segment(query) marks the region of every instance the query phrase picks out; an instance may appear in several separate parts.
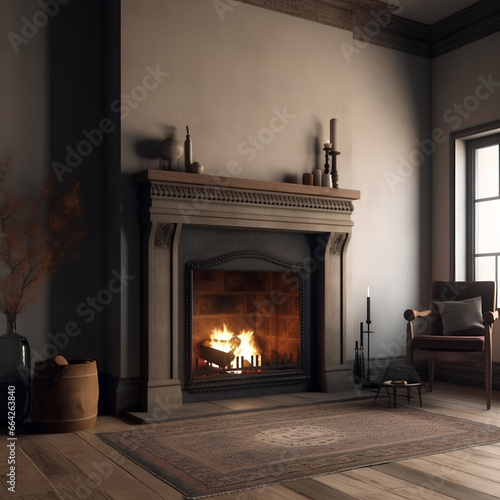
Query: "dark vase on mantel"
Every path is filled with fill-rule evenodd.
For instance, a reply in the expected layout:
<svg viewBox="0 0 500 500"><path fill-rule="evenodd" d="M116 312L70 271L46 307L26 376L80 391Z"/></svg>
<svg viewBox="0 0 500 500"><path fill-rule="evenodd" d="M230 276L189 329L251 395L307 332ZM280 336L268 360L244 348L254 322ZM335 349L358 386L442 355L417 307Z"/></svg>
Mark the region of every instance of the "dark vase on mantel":
<svg viewBox="0 0 500 500"><path fill-rule="evenodd" d="M30 347L26 338L16 333L16 320L7 320L7 333L0 337L0 419L2 423L8 422L9 410L13 409L8 407L9 395L14 395L14 399L10 398L10 401L14 400L15 404L15 419L16 423L22 422L28 415L30 407L30 391L31 383L30 360Z"/></svg>

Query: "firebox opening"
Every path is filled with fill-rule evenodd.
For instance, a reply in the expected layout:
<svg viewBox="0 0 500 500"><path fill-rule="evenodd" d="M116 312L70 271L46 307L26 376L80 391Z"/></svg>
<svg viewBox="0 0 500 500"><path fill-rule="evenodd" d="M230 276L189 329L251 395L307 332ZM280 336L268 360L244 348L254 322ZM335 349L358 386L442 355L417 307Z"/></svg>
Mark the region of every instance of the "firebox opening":
<svg viewBox="0 0 500 500"><path fill-rule="evenodd" d="M310 339L306 340L305 328L306 320L306 272L302 263L289 262L266 253L254 251L243 251L226 254L206 261L189 261L186 266L186 383L185 388L190 395L215 391L254 390L267 390L277 386L309 384L311 377L309 362Z"/></svg>
<svg viewBox="0 0 500 500"><path fill-rule="evenodd" d="M193 350L193 377L217 376L223 374L238 374L261 373L275 370L300 369L302 354L300 297L300 272L197 270L193 272L193 322L192 326Z"/></svg>

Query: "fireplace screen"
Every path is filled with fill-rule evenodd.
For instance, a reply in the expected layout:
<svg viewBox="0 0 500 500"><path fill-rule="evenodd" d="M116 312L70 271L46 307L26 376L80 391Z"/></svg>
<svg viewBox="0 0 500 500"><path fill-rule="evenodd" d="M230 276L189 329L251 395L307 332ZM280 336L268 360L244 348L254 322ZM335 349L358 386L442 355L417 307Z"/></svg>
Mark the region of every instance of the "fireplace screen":
<svg viewBox="0 0 500 500"><path fill-rule="evenodd" d="M246 269L243 263L248 262L247 254L224 255L223 260L233 262L229 269L212 269L219 260L188 263L188 282L187 347L186 351L188 378L188 389L194 392L251 386L256 382L260 384L271 377L274 383L281 383L285 380L295 381L297 376L303 375L304 340L302 287L303 273L301 266L283 262L264 255L253 256L251 263L255 270ZM259 262L270 262L274 268L280 267L284 270L263 270Z"/></svg>

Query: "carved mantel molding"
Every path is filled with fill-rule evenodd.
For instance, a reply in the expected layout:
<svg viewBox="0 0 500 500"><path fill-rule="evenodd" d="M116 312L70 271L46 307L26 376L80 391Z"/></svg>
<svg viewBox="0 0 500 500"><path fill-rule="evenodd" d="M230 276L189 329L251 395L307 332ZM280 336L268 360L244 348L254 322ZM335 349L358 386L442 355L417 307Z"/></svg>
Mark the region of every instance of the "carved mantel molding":
<svg viewBox="0 0 500 500"><path fill-rule="evenodd" d="M158 224L156 228L155 235L155 246L158 247L169 248L171 245L175 228L175 224Z"/></svg>
<svg viewBox="0 0 500 500"><path fill-rule="evenodd" d="M350 200L339 199L310 195L306 196L298 194L276 193L212 186L201 186L166 184L154 180L149 187L149 197L158 199L169 198L184 201L190 201L194 203L215 201L214 202L237 204L246 204L266 206L301 208L311 208L325 210L345 212L352 212L354 207Z"/></svg>
<svg viewBox="0 0 500 500"><path fill-rule="evenodd" d="M140 218L145 222L167 217L169 223L198 224L231 227L248 227L310 232L334 232L340 226L352 227L351 216L354 208L352 202L360 198L360 194L358 190L338 189L225 177L154 170L147 170L136 175L135 180L139 186Z"/></svg>

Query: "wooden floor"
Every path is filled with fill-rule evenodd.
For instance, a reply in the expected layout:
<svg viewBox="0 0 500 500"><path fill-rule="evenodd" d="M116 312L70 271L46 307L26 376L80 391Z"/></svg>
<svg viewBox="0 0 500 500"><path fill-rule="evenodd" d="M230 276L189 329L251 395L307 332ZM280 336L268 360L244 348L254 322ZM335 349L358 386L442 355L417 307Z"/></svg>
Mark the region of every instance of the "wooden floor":
<svg viewBox="0 0 500 500"><path fill-rule="evenodd" d="M117 431L138 425L128 420L102 416L94 429L77 433L48 435L36 434L18 434L16 457L16 495L8 492L6 483L7 463L5 442L1 444L0 462L0 499L15 498L21 500L82 499L151 500L182 500L182 494L118 453L98 439L96 432ZM322 500L381 499L385 500L408 499L437 499L483 500L500 498L500 443L394 463L323 476L313 479L299 480L280 485L219 496L216 500ZM482 390L445 384L437 384L434 393L423 393L424 409L475 420L500 426L500 393L494 393L492 409L486 412Z"/></svg>

